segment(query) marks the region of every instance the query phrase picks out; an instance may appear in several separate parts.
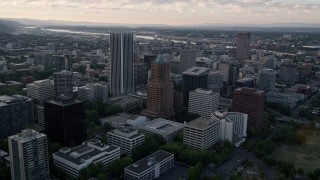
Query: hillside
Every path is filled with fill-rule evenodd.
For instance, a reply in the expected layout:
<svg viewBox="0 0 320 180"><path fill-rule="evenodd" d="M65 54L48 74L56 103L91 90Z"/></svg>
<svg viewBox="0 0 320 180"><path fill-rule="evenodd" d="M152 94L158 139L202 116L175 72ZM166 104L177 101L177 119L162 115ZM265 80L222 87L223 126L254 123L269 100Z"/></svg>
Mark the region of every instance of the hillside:
<svg viewBox="0 0 320 180"><path fill-rule="evenodd" d="M18 29L19 29L24 26L23 24L13 21L6 20L0 19L0 32L9 33L16 31Z"/></svg>

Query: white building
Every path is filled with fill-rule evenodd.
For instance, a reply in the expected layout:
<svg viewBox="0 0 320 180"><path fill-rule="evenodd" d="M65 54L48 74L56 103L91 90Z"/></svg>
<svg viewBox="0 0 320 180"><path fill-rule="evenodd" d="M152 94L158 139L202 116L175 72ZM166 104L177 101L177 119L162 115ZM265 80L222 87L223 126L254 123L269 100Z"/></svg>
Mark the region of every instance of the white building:
<svg viewBox="0 0 320 180"><path fill-rule="evenodd" d="M243 113L235 112L229 112L228 111L227 116L233 123L233 133L239 136L240 137L247 137L247 127L248 115Z"/></svg>
<svg viewBox="0 0 320 180"><path fill-rule="evenodd" d="M212 113L211 117L213 120L214 121L219 121L220 123L220 139L221 141L225 141L227 140L231 143L233 143L233 123L226 115L226 113L223 114L217 111L214 113Z"/></svg>
<svg viewBox="0 0 320 180"><path fill-rule="evenodd" d="M124 129L118 129L108 132L107 139L108 137L108 144L118 146L120 147L121 152L123 152L130 155L133 148L140 145L144 143L144 139L145 135L138 132L138 130L134 130L126 128L122 128Z"/></svg>
<svg viewBox="0 0 320 180"><path fill-rule="evenodd" d="M8 142L10 158L11 180L17 180L36 179L49 180L50 178L49 168L48 147L48 141L46 135L30 129L25 129L27 130L22 130L19 134L8 137Z"/></svg>
<svg viewBox="0 0 320 180"><path fill-rule="evenodd" d="M163 138L167 143L172 142L177 135L183 130L184 125L180 123L164 119L160 118L158 118L151 121L149 121L145 123L140 126L139 127L140 132L147 134L152 134L157 135Z"/></svg>
<svg viewBox="0 0 320 180"><path fill-rule="evenodd" d="M26 85L27 92L27 96L42 102L45 101L52 99L55 97L55 93L54 84L52 80L46 79L44 80L34 81L33 83L29 84Z"/></svg>
<svg viewBox="0 0 320 180"><path fill-rule="evenodd" d="M201 150L207 149L218 142L219 142L220 139L221 129L220 121L209 118L207 118L201 117L187 123L184 128L183 144L184 144L190 147L198 149L203 149Z"/></svg>
<svg viewBox="0 0 320 180"><path fill-rule="evenodd" d="M89 83L84 86L79 87L78 90L78 98L81 100L97 101L101 101L102 102L107 103L108 99L108 87L106 83L102 82L98 83Z"/></svg>
<svg viewBox="0 0 320 180"><path fill-rule="evenodd" d="M220 96L219 93L213 92L212 90L208 90L197 88L196 90L189 92L189 106L188 110L190 113L194 113L199 115L202 117L210 117L211 113L216 111L219 105L219 100Z"/></svg>
<svg viewBox="0 0 320 180"><path fill-rule="evenodd" d="M97 164L102 163L106 167L110 163L115 160L120 158L120 147L109 145L103 143L99 140L95 139L92 139L82 143L82 145L75 147L71 149L66 147L61 149L57 152L53 154L53 164L63 170L67 173L75 177L78 177L81 170L87 167L91 164Z"/></svg>
<svg viewBox="0 0 320 180"><path fill-rule="evenodd" d="M131 165L125 168L124 173L124 179L127 180L147 180L156 179L166 172L170 169L174 167L174 154L164 151L160 150Z"/></svg>

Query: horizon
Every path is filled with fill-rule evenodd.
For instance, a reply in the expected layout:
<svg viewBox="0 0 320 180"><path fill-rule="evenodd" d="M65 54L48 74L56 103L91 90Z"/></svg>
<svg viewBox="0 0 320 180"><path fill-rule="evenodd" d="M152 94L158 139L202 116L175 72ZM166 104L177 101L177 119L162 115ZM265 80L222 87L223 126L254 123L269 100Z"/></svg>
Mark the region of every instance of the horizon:
<svg viewBox="0 0 320 180"><path fill-rule="evenodd" d="M290 23L301 24L319 24L318 18L320 17L320 2L316 0L254 0L230 0L226 1L222 0L184 0L117 0L108 0L86 1L67 0L55 2L47 0L18 0L14 1L6 0L0 0L0 17L7 18L52 21L62 21L110 24L157 25L184 26L192 25L213 24L240 25L247 25L286 24Z"/></svg>

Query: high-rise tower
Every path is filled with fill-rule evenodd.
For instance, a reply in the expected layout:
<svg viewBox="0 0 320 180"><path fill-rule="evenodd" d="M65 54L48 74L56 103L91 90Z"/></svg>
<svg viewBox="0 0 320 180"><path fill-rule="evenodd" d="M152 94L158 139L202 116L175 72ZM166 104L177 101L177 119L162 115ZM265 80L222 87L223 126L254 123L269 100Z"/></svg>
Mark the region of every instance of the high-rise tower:
<svg viewBox="0 0 320 180"><path fill-rule="evenodd" d="M250 33L246 32L241 32L237 34L237 43L236 56L237 60L242 63L244 60L249 59L250 47Z"/></svg>
<svg viewBox="0 0 320 180"><path fill-rule="evenodd" d="M114 96L127 95L134 92L134 64L133 41L133 33L110 33L110 41L111 63L111 91Z"/></svg>
<svg viewBox="0 0 320 180"><path fill-rule="evenodd" d="M151 64L152 72L151 79L149 82L147 89L147 108L144 112L145 115L150 117L157 118L166 118L170 117L174 115L173 104L173 85L170 79L170 59L169 55L159 55L155 61Z"/></svg>
<svg viewBox="0 0 320 180"><path fill-rule="evenodd" d="M50 180L49 169L48 146L47 136L30 129L23 130L16 135L10 136L8 138L8 145L9 149L10 159L11 179L16 180L37 179L46 180Z"/></svg>

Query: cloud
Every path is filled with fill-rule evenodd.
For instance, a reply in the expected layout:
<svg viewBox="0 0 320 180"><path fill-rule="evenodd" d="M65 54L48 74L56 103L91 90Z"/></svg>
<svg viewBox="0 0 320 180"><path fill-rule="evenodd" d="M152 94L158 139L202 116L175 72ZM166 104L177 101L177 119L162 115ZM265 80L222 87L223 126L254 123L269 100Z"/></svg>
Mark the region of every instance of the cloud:
<svg viewBox="0 0 320 180"><path fill-rule="evenodd" d="M298 1L293 2L288 0L286 2L271 0L53 0L14 0L16 1L8 0L0 0L0 4L5 5L11 4L17 6L36 7L40 6L44 7L46 6L54 8L71 8L90 9L111 10L109 11L118 10L125 10L148 11L179 12L178 13L206 12L209 14L212 10L218 8L223 10L228 13L266 13L283 12L292 13L296 12L309 13L318 13L320 7L320 3L302 3L305 1L297 2Z"/></svg>

